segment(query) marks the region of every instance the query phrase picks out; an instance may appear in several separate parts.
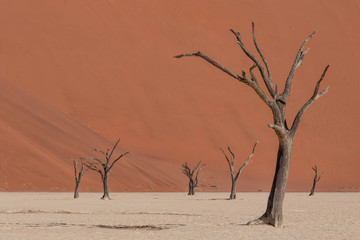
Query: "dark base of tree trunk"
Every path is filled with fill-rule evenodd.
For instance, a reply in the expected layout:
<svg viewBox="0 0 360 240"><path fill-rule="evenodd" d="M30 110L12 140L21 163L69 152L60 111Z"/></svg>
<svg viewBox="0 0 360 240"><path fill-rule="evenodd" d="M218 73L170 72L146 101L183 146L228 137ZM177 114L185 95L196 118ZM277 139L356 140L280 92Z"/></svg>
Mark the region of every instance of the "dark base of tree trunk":
<svg viewBox="0 0 360 240"><path fill-rule="evenodd" d="M79 182L77 183L76 184L74 192L74 197L75 199L79 198Z"/></svg>
<svg viewBox="0 0 360 240"><path fill-rule="evenodd" d="M195 190L194 183L190 180L189 184L189 188L188 195L195 195Z"/></svg>
<svg viewBox="0 0 360 240"><path fill-rule="evenodd" d="M232 184L231 191L230 195L229 200L233 200L236 199L236 181L234 180L232 180Z"/></svg>
<svg viewBox="0 0 360 240"><path fill-rule="evenodd" d="M100 198L103 200L111 200L111 199L109 195L104 195Z"/></svg>
<svg viewBox="0 0 360 240"><path fill-rule="evenodd" d="M309 196L313 196L315 191L316 183L315 181L317 180L315 178L313 186L310 192Z"/></svg>
<svg viewBox="0 0 360 240"><path fill-rule="evenodd" d="M246 224L249 225L261 225L265 224L274 226L275 227L283 227L283 223L282 216L278 215L277 217L274 217L265 213L264 215L257 219L251 221Z"/></svg>

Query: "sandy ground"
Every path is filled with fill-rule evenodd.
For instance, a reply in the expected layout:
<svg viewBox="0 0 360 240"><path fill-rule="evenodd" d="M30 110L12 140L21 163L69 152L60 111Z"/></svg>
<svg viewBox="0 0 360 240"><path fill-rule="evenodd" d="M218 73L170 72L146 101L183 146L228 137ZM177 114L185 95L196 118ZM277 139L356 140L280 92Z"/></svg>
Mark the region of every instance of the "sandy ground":
<svg viewBox="0 0 360 240"><path fill-rule="evenodd" d="M238 199L233 201L226 200L228 193L198 193L194 196L190 197L183 193L112 193L112 200L108 201L99 200L101 193L81 193L80 198L76 200L72 199L72 193L0 193L0 239L170 239L338 239L360 239L360 193L317 193L312 197L308 197L306 193L287 193L284 205L285 228L278 229L268 226L246 226L246 222L259 216L265 208L268 193L238 193Z"/></svg>

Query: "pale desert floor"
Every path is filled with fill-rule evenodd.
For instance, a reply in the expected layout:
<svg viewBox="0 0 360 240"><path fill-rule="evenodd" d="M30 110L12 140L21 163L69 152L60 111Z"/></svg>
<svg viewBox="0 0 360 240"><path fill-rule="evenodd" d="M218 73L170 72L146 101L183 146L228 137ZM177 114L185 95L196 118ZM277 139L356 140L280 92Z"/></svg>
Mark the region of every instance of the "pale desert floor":
<svg viewBox="0 0 360 240"><path fill-rule="evenodd" d="M101 193L80 193L80 199L74 200L71 193L9 193L1 192L0 197L0 239L45 239L162 239L279 239L360 239L360 193L317 193L312 197L308 197L306 193L286 193L284 208L285 228L278 229L268 226L249 226L245 225L248 221L260 216L263 212L266 204L268 193L238 193L238 199L233 201L225 200L229 193L198 193L194 196L190 197L183 193L111 193L112 200L107 201L99 200Z"/></svg>

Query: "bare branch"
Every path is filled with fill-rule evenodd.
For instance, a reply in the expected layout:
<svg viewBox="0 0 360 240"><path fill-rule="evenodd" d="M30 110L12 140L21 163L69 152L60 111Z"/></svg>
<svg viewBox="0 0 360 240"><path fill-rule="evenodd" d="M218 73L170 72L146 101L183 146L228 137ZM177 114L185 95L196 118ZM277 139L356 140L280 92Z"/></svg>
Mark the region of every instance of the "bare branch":
<svg viewBox="0 0 360 240"><path fill-rule="evenodd" d="M108 172L110 170L117 161L129 153L130 152L125 152L127 153L122 154L117 158L115 159L108 169Z"/></svg>
<svg viewBox="0 0 360 240"><path fill-rule="evenodd" d="M94 148L94 151L102 153L106 158L107 154L107 153L101 150Z"/></svg>
<svg viewBox="0 0 360 240"><path fill-rule="evenodd" d="M98 158L80 158L83 160L92 160L97 161L100 165L105 166L107 165L103 162L103 161Z"/></svg>
<svg viewBox="0 0 360 240"><path fill-rule="evenodd" d="M182 167L181 170L184 174L190 178L192 177L190 168L188 166L186 161L183 165L182 163Z"/></svg>
<svg viewBox="0 0 360 240"><path fill-rule="evenodd" d="M206 165L204 164L202 164L198 170L195 177L194 182L194 187L197 187L198 183L198 176L200 172Z"/></svg>
<svg viewBox="0 0 360 240"><path fill-rule="evenodd" d="M317 177L316 183L319 182L320 179L323 174L323 171L318 178Z"/></svg>
<svg viewBox="0 0 360 240"><path fill-rule="evenodd" d="M232 172L233 166L231 161L230 163L230 161L224 150L221 148L219 148L223 153L226 159L230 169L230 173L233 174L233 170Z"/></svg>
<svg viewBox="0 0 360 240"><path fill-rule="evenodd" d="M232 157L232 164L236 163L235 162L235 156L233 152L231 151L230 146L228 146L228 150L230 153Z"/></svg>
<svg viewBox="0 0 360 240"><path fill-rule="evenodd" d="M185 56L197 56L202 58L219 69L226 73L232 77L238 80L243 81L244 81L244 79L238 75L232 72L218 63L207 56L199 51L198 52L189 54L183 54L175 56L173 57L176 58L181 58Z"/></svg>
<svg viewBox="0 0 360 240"><path fill-rule="evenodd" d="M277 134L281 134L281 135L285 134L286 131L284 127L276 124L268 124L268 127L272 128Z"/></svg>
<svg viewBox="0 0 360 240"><path fill-rule="evenodd" d="M229 75L234 78L252 87L258 95L268 106L272 108L271 102L272 102L269 98L263 91L257 83L257 81L251 81L251 79L247 77L246 76L244 71L243 73L243 77L240 76L232 72L215 61L204 54L199 51L195 53L176 55L178 56L174 56L174 58L181 58L185 56L195 56L203 58L205 60L216 67ZM232 31L236 36L236 34L232 29Z"/></svg>
<svg viewBox="0 0 360 240"><path fill-rule="evenodd" d="M301 119L305 111L310 105L327 92L328 88L319 93L318 94L319 90L320 84L324 78L327 71L329 67L329 65L327 65L323 72L321 77L320 79L317 83L313 94L311 97L303 106L299 111L296 116L293 122L291 129L290 130L293 137L299 125Z"/></svg>
<svg viewBox="0 0 360 240"><path fill-rule="evenodd" d="M273 87L271 74L270 69L267 62L256 41L255 34L255 25L253 21L252 23L252 27L253 41L256 48L264 63L266 67L267 72L267 76L262 66L258 66L260 71L262 75L267 88L272 97L274 97L274 92L275 94Z"/></svg>
<svg viewBox="0 0 360 240"><path fill-rule="evenodd" d="M242 171L242 170L245 166L251 162L252 161L250 161L253 155L254 155L255 149L258 143L257 141L254 145L252 152L247 159L242 165L239 169L235 177L235 179L237 179Z"/></svg>
<svg viewBox="0 0 360 240"><path fill-rule="evenodd" d="M295 74L296 69L302 64L304 56L305 56L309 49L303 51L303 49L307 41L309 41L314 35L317 31L312 32L307 39L305 39L300 48L297 54L292 67L286 81L284 90L282 94L283 100L285 103L289 96L291 88L292 80Z"/></svg>
<svg viewBox="0 0 360 240"><path fill-rule="evenodd" d="M255 62L254 65L251 67L250 67L249 71L252 79L257 85L258 83L257 78L256 77L252 70L257 67L257 65Z"/></svg>
<svg viewBox="0 0 360 240"><path fill-rule="evenodd" d="M81 176L85 175L90 168L88 166L85 171L81 174ZM94 162L91 162L90 166L94 165ZM82 163L82 167L83 166L86 164Z"/></svg>
<svg viewBox="0 0 360 240"><path fill-rule="evenodd" d="M120 137L116 142L111 151L109 155L108 156L109 160L110 159L119 142L120 142Z"/></svg>
<svg viewBox="0 0 360 240"><path fill-rule="evenodd" d="M98 172L102 175L103 175L102 170L101 172L101 168L100 170L96 165L97 164L90 165L92 164L86 163L83 164L90 169Z"/></svg>
<svg viewBox="0 0 360 240"><path fill-rule="evenodd" d="M272 86L272 84L267 75L263 66L259 60L247 49L241 39L240 33L238 32L236 32L232 29L229 30L236 36L237 40L237 42L240 46L243 51L257 66L260 72L266 86L272 98L273 96L274 98L274 90ZM253 30L253 38L254 36L256 46L257 46L255 36Z"/></svg>
<svg viewBox="0 0 360 240"><path fill-rule="evenodd" d="M202 161L203 160L199 161L200 162L196 165L191 173L192 176L193 174L199 167Z"/></svg>

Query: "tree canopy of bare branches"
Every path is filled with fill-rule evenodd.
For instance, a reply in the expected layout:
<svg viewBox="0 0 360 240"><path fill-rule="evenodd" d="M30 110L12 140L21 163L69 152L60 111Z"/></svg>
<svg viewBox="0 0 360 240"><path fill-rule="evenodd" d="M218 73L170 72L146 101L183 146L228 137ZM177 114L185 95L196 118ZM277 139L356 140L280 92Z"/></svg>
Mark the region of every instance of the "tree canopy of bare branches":
<svg viewBox="0 0 360 240"><path fill-rule="evenodd" d="M188 195L193 195L195 194L195 190L198 186L198 176L200 172L205 166L205 164L201 164L202 161L200 161L191 171L191 169L187 164L187 162L185 162L182 166L181 170L189 179L189 188Z"/></svg>
<svg viewBox="0 0 360 240"><path fill-rule="evenodd" d="M105 159L104 161L99 158L94 157L90 158L85 158L88 162L83 164L90 169L99 173L101 177L103 184L103 195L101 199L106 200L110 199L109 191L108 186L108 180L110 173L110 171L117 162L123 157L129 153L130 152L126 152L122 154L121 154L113 160L112 159L114 152L118 145L120 141L120 139L118 139L111 150L109 148L105 151L97 149L94 149L95 152L98 152L102 154ZM91 161L92 163L89 162Z"/></svg>
<svg viewBox="0 0 360 240"><path fill-rule="evenodd" d="M235 155L230 148L230 146L228 146L228 150L230 154L230 157L226 154L224 150L221 148L220 149L224 155L228 164L232 182L231 186L231 190L229 199L231 200L236 199L236 187L238 179L241 173L245 166L246 166L252 161L250 161L252 157L254 154L257 143L258 142L256 142L253 148L252 152L247 159L239 168L237 172L234 171L236 157Z"/></svg>
<svg viewBox="0 0 360 240"><path fill-rule="evenodd" d="M312 33L304 40L299 49L285 82L284 90L280 92L277 86L274 86L270 68L264 55L260 49L255 36L255 26L252 22L252 29L253 43L256 49L258 56L254 55L245 45L241 38L240 33L230 29L231 33L235 36L236 42L240 48L253 64L249 69L248 73L243 69L240 75L226 68L200 51L192 53L187 53L174 56L176 58L181 58L187 56L198 57L203 59L236 80L251 87L264 103L271 110L273 117L273 123L267 125L276 133L279 142L275 173L271 190L269 195L267 207L265 213L259 218L247 224L269 224L278 227L283 227L283 217L282 208L284 199L290 164L291 155L294 137L304 113L307 108L327 92L328 88L320 91L320 86L330 65L326 66L315 86L313 94L303 105L298 111L291 125L288 126L285 113L286 104L290 95L293 79L297 68L300 67L309 49L304 50L305 45L314 35L316 31ZM265 86L265 90L260 86L258 74L260 74L261 79Z"/></svg>

